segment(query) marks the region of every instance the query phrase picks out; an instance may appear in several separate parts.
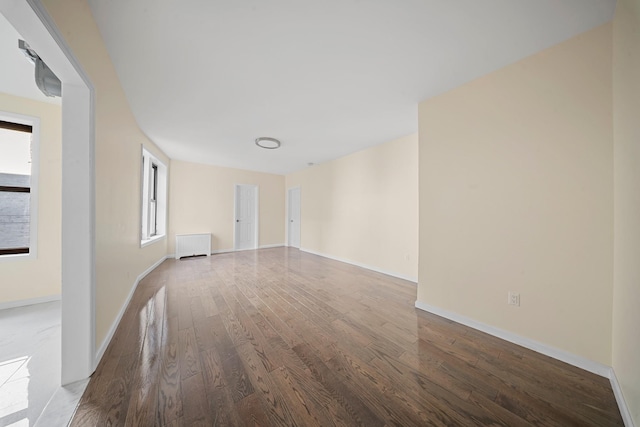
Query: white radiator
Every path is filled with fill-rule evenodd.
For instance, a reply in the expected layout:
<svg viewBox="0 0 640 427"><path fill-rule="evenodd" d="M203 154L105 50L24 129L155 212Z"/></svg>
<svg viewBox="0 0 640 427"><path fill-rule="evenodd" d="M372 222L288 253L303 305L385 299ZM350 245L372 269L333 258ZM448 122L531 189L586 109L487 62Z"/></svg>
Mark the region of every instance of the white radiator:
<svg viewBox="0 0 640 427"><path fill-rule="evenodd" d="M188 256L202 255L211 256L211 233L206 234L184 234L176 235L176 248L175 259L179 259Z"/></svg>

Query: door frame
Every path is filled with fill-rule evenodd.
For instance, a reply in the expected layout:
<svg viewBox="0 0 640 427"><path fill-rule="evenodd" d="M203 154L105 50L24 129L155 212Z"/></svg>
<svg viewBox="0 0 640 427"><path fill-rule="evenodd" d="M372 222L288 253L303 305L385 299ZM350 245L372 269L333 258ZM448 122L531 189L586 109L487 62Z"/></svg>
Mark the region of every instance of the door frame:
<svg viewBox="0 0 640 427"><path fill-rule="evenodd" d="M286 198L286 212L285 225L285 229L286 237L285 235L286 246L291 247L291 238L289 230L290 228L290 219L291 207L290 192L293 190L298 190L300 195L299 203L300 217L301 221L301 186L299 185L287 189ZM298 248L299 250L301 246L301 225L300 223L300 229L299 233L300 237L300 244Z"/></svg>
<svg viewBox="0 0 640 427"><path fill-rule="evenodd" d="M29 43L56 74L62 83L62 194L61 273L61 384L65 385L89 377L96 368L95 319L95 202L94 148L95 128L94 89L90 81L40 0L12 0L0 2L0 12Z"/></svg>
<svg viewBox="0 0 640 427"><path fill-rule="evenodd" d="M254 250L259 248L259 186L255 184L236 184L234 186L234 198L233 207L234 211L233 220L233 246L234 251L245 250ZM248 187L253 187L254 191L254 247L241 249L238 248L237 224L238 215L237 208L238 189L243 186Z"/></svg>

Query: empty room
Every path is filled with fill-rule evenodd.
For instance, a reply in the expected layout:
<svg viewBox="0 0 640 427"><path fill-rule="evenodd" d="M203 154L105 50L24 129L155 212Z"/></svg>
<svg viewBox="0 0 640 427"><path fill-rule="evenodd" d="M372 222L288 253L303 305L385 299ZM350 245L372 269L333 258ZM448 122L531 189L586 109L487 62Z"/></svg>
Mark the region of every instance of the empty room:
<svg viewBox="0 0 640 427"><path fill-rule="evenodd" d="M477 426L640 426L640 129L640 0L393 1L255 2L196 1L0 0L0 299L0 426Z"/></svg>

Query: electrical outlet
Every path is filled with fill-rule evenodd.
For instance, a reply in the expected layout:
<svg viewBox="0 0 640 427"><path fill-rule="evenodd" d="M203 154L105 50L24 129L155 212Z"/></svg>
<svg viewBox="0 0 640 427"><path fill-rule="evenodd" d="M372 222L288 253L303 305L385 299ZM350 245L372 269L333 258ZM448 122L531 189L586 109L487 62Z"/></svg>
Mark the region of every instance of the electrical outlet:
<svg viewBox="0 0 640 427"><path fill-rule="evenodd" d="M509 305L520 306L520 297L519 293L511 292L512 291L508 292L508 303Z"/></svg>
<svg viewBox="0 0 640 427"><path fill-rule="evenodd" d="M410 255L408 254L406 254L404 258L405 258L405 261L410 261Z"/></svg>

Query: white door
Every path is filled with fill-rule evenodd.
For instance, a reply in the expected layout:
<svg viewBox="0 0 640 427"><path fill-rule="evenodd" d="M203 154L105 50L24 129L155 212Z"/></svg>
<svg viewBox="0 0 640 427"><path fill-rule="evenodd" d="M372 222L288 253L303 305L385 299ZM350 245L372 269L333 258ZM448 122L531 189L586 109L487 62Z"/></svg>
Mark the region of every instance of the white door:
<svg viewBox="0 0 640 427"><path fill-rule="evenodd" d="M301 209L300 188L293 188L288 190L288 216L289 220L288 225L288 245L296 248L300 248L301 218Z"/></svg>
<svg viewBox="0 0 640 427"><path fill-rule="evenodd" d="M257 209L258 191L257 186L251 185L243 185L237 184L235 190L235 218L234 245L235 250L253 249L257 249Z"/></svg>

